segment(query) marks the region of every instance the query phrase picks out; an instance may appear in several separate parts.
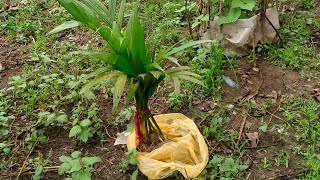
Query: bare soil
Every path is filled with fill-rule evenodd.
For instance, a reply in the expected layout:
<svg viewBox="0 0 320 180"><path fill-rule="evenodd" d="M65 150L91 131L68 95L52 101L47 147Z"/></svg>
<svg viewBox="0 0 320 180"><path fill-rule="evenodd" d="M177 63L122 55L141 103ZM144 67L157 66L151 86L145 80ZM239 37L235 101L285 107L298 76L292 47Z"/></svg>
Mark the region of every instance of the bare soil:
<svg viewBox="0 0 320 180"><path fill-rule="evenodd" d="M5 88L7 85L8 78L17 74L21 71L22 64L23 60L23 51L19 45L17 44L7 44L4 39L0 38L0 88Z"/></svg>

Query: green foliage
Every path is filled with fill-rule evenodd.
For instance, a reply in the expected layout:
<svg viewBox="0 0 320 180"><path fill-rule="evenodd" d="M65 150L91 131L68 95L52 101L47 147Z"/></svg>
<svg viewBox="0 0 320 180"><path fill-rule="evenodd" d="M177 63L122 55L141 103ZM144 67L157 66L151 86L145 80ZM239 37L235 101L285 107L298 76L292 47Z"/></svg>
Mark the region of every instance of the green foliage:
<svg viewBox="0 0 320 180"><path fill-rule="evenodd" d="M313 145L320 141L320 104L318 103L313 99L312 98L306 99L299 97L287 97L284 102L283 107L281 108L284 112L284 117L294 128L297 132L297 133L296 137L298 141L305 142L310 144Z"/></svg>
<svg viewBox="0 0 320 180"><path fill-rule="evenodd" d="M211 121L209 122L209 126L208 126L204 128L203 133L206 138L211 137L219 141L225 141L229 140L229 137L224 133L226 122L227 124L230 120L229 118L217 117L213 117Z"/></svg>
<svg viewBox="0 0 320 180"><path fill-rule="evenodd" d="M219 15L218 24L225 24L232 23L239 19L242 13L242 11L252 11L255 6L255 1L253 0L227 0L223 2L223 8L225 11L228 7L229 11L223 13L227 15ZM217 3L219 2L217 1L216 1Z"/></svg>
<svg viewBox="0 0 320 180"><path fill-rule="evenodd" d="M284 166L288 168L289 164L289 158L290 158L288 153L285 151L281 151L280 154L278 154L277 158L275 160L275 165L279 167L279 166L283 164Z"/></svg>
<svg viewBox="0 0 320 180"><path fill-rule="evenodd" d="M311 98L307 99L300 97L285 97L281 109L283 112L284 118L290 125L294 130L296 139L300 147L297 154L303 155L307 159L306 166L310 170L306 177L307 178L312 179L320 177L319 170L320 165L319 162L320 147L319 149L318 143L320 140L320 104ZM279 155L277 159L276 164L284 164L288 167L289 156L287 152L284 152Z"/></svg>
<svg viewBox="0 0 320 180"><path fill-rule="evenodd" d="M115 5L116 1L110 1L109 8L104 7L99 0L82 2L75 0L60 0L59 2L77 21L93 30L98 32L103 39L107 42L109 49L108 53L103 52L81 51L76 53L88 55L99 59L106 64L109 69L105 71L98 70L94 72L96 78L80 91L85 92L90 88L104 81L115 84L112 90L113 96L113 112L117 108L119 101L123 94L126 84L131 84L129 92L134 95L139 111L148 108L148 100L154 93L159 84L167 76L175 78L177 88L180 80L185 80L202 85L202 82L197 79L201 77L189 71L189 68L180 67L176 59L172 55L189 47L202 43L211 41L193 41L176 48L172 47L167 50L158 52L157 56L155 56L156 51L151 49L145 42L144 32L138 18L138 12L137 7L133 10L129 21L125 30L121 31L122 24L124 16L124 10L121 6L117 21L115 18L116 10ZM155 121L151 121L148 117L153 115L150 113L140 119L144 138L148 134L155 131L161 134L161 131L156 124ZM164 59L168 59L178 65L179 67L164 70ZM82 127L78 126L73 127L73 132L68 136L73 136L79 133ZM52 30L57 33L57 29ZM129 99L134 96L128 96ZM152 124L156 126L155 130ZM120 5L123 6L125 1ZM62 30L67 28L59 28ZM100 20L104 23L103 25Z"/></svg>
<svg viewBox="0 0 320 180"><path fill-rule="evenodd" d="M135 109L136 109L135 106L130 106L130 107L122 109L119 114L117 114L116 118L114 123L115 125L122 124L125 122L127 122L131 120L133 116Z"/></svg>
<svg viewBox="0 0 320 180"><path fill-rule="evenodd" d="M80 106L78 107L73 110L72 117L73 120L72 127L69 133L69 137L75 137L79 140L83 142L87 142L94 134L99 134L100 124L101 120L97 117L98 110L99 110L95 103L94 103L86 110L84 107Z"/></svg>
<svg viewBox="0 0 320 180"><path fill-rule="evenodd" d="M230 157L225 157L217 155L215 155L209 162L206 168L208 173L206 176L209 179L213 180L218 178L226 180L229 179L233 179L239 177L239 173L244 170L248 168L248 166L246 165L240 165L239 162L234 160Z"/></svg>
<svg viewBox="0 0 320 180"><path fill-rule="evenodd" d="M300 11L295 11L291 13L287 13L282 15L284 23L283 22L284 26L281 26L280 31L280 35L283 41L283 47L281 46L273 45L261 47L261 51L262 49L267 50L269 57L275 65L280 65L286 67L303 72L312 69L318 69L320 62L320 57L315 47L309 45L312 39L310 31L310 27L317 26L318 24L316 18L312 13ZM308 18L308 21L304 20Z"/></svg>
<svg viewBox="0 0 320 180"><path fill-rule="evenodd" d="M41 174L42 174L44 170L46 165L50 163L51 163L51 161L47 159L42 159L38 157L30 160L29 161L30 165L31 163L34 164L35 167L36 165L36 169L32 178L34 180L40 180L41 178ZM51 156L50 152L49 155L50 156Z"/></svg>
<svg viewBox="0 0 320 180"><path fill-rule="evenodd" d="M10 120L16 118L13 116L8 114L9 107L8 100L7 96L5 95L3 90L0 90L0 134L1 136L5 136L9 134L9 132L7 128L11 123L10 124Z"/></svg>
<svg viewBox="0 0 320 180"><path fill-rule="evenodd" d="M79 151L74 151L71 155L71 157L65 156L60 156L59 159L62 163L59 168L58 171L59 174L69 174L71 175L68 179L76 180L81 179L86 180L90 180L91 178L91 172L93 169L93 165L101 161L102 160L98 157L81 157L81 152Z"/></svg>
<svg viewBox="0 0 320 180"><path fill-rule="evenodd" d="M178 111L179 110L183 107L184 103L183 99L183 95L176 92L173 92L169 94L169 97L168 102L169 106L173 108L174 111Z"/></svg>
<svg viewBox="0 0 320 180"><path fill-rule="evenodd" d="M304 10L308 10L317 6L317 2L314 0L300 0L296 2L298 8L300 8Z"/></svg>
<svg viewBox="0 0 320 180"><path fill-rule="evenodd" d="M120 162L119 164L120 172L125 173L128 169L130 165L136 166L135 167L136 170L132 173L132 179L135 180L137 179L138 173L139 172L138 169L137 164L138 166L138 162L136 158L137 150L135 149L133 149L125 153L126 156L125 159Z"/></svg>
<svg viewBox="0 0 320 180"><path fill-rule="evenodd" d="M207 92L215 92L219 90L222 81L220 77L222 70L223 65L227 63L228 60L224 60L223 57L224 59L223 49L221 49L215 46L210 47L212 48L207 48L205 47L198 49L197 54L192 60L189 64L192 70L203 77L203 81L207 89L204 90Z"/></svg>
<svg viewBox="0 0 320 180"><path fill-rule="evenodd" d="M196 17L192 25L192 28L194 28L198 26L202 23L210 21L209 20L209 14L204 14L206 15L201 14L200 16Z"/></svg>

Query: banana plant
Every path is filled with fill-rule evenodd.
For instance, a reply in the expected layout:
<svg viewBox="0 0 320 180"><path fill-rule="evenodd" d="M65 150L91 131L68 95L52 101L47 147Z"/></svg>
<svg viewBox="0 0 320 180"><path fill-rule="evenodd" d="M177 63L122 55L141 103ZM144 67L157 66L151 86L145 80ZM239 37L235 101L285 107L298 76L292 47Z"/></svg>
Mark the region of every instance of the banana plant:
<svg viewBox="0 0 320 180"><path fill-rule="evenodd" d="M106 42L108 46L108 52L86 51L77 51L72 54L80 54L100 59L106 66L96 70L87 76L87 78L94 78L79 91L82 93L101 83L108 84L114 83L112 90L113 96L113 112L117 107L122 96L123 96L125 87L128 87L126 99L126 104L130 103L134 98L136 105L136 111L134 120L138 144L150 142L150 134L156 134L159 139L164 140L165 138L162 133L153 116L149 109L149 99L155 93L158 86L165 78L169 78L173 79L175 90L179 92L181 80L185 80L202 85L204 84L199 80L200 76L190 71L190 67L181 66L173 55L178 52L190 47L203 43L212 42L207 40L197 41L192 41L178 47L172 47L166 50L159 50L156 54L156 50L151 48L146 44L143 29L138 18L138 7L132 11L128 24L123 28L125 5L126 1L122 0L117 12L116 0L109 0L107 7L98 0L82 0L81 2L77 0L59 0L59 3L76 19L62 24L51 31L47 34L53 34L67 29L76 27L81 25L86 26L98 33ZM172 61L176 66L165 69L164 64L167 60Z"/></svg>

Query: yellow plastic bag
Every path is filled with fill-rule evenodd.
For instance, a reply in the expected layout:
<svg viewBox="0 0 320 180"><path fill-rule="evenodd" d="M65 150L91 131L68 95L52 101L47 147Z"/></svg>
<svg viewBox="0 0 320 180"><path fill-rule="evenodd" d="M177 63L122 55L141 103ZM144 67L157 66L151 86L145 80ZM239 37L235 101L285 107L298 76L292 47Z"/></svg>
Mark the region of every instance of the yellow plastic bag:
<svg viewBox="0 0 320 180"><path fill-rule="evenodd" d="M202 135L199 131L196 125L192 120L180 113L174 113L170 114L158 115L154 117L163 133L167 137L169 142L165 143L160 147L148 153L144 152L138 152L137 157L139 170L150 179L161 179L171 175L175 171L180 171L183 176L187 179L197 177L207 165L209 156L208 153L208 148ZM136 136L135 130L128 135L127 146L129 151L137 147Z"/></svg>

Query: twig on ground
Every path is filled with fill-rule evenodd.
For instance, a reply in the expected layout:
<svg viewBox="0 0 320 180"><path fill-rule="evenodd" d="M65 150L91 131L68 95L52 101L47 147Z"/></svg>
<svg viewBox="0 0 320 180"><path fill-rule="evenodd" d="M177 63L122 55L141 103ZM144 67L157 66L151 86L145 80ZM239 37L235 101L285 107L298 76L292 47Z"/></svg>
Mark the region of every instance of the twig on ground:
<svg viewBox="0 0 320 180"><path fill-rule="evenodd" d="M248 95L248 97L242 100L241 100L239 104L242 105L243 103L248 101L254 97L258 94L261 87L263 83L263 79L262 72L261 68L259 69L260 75L260 83L255 92L251 94Z"/></svg>
<svg viewBox="0 0 320 180"><path fill-rule="evenodd" d="M306 170L297 171L299 172L289 173L272 177L272 179L280 179L278 178L283 179L287 179L285 180L293 179L299 176L301 176L307 173L309 170L305 169Z"/></svg>
<svg viewBox="0 0 320 180"><path fill-rule="evenodd" d="M27 161L28 161L30 155L33 151L34 148L38 141L38 138L37 138L29 152L20 170L16 178L16 180L18 180L25 166Z"/></svg>
<svg viewBox="0 0 320 180"><path fill-rule="evenodd" d="M283 119L275 115L275 114L268 111L265 111L273 117L275 117L275 118L283 121Z"/></svg>
<svg viewBox="0 0 320 180"><path fill-rule="evenodd" d="M273 146L277 146L277 144L273 144L269 145L262 146L252 147L245 147L245 149L258 149L265 148Z"/></svg>
<svg viewBox="0 0 320 180"><path fill-rule="evenodd" d="M247 108L243 110L243 118L240 129L237 143L238 145L241 139L242 133L247 119L248 113L248 109Z"/></svg>
<svg viewBox="0 0 320 180"><path fill-rule="evenodd" d="M57 171L60 166L54 166L50 167L44 167L44 171L43 172ZM26 175L32 174L36 173L34 171L37 169L26 169L28 170L23 170L23 172L19 175L23 175L21 174ZM11 178L9 177L17 176L18 173L13 173L9 174L2 174L0 177L5 178Z"/></svg>
<svg viewBox="0 0 320 180"><path fill-rule="evenodd" d="M117 139L114 137L110 136L110 134L108 132L107 127L105 127L105 130L108 136L113 139Z"/></svg>

